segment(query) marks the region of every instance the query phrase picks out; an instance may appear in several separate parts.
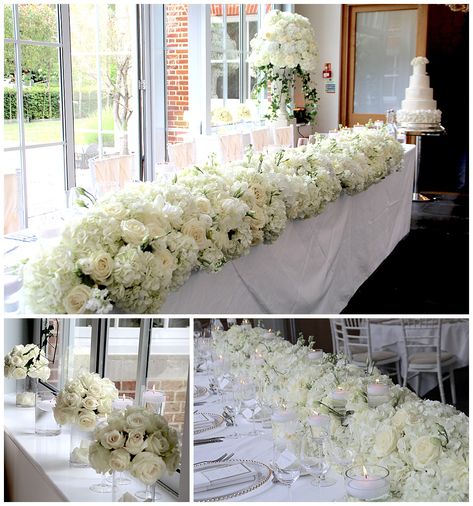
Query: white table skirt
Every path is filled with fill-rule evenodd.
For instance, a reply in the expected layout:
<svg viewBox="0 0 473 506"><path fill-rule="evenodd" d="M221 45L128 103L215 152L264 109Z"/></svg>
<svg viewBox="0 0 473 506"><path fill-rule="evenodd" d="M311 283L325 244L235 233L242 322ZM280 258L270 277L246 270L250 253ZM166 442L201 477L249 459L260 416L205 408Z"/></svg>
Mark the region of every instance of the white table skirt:
<svg viewBox="0 0 473 506"><path fill-rule="evenodd" d="M241 459L254 460L269 465L273 455L273 445L271 435L271 429L263 429L264 434L259 436L247 436L236 439L225 439L220 443L215 443L194 446L194 463L214 459L225 453L234 453L233 459ZM330 469L329 476L337 481L333 486L318 489L309 482L313 479L309 476L300 477L291 488L291 496L293 501L302 502L345 501L345 490L343 477ZM240 501L273 502L288 501L288 492L286 486L279 483L275 483L268 487L262 488L261 492L254 491L249 496L241 496ZM216 436L223 436L237 432L241 434L245 434L252 430L252 424L246 421L242 416L238 416L238 427L229 427L203 432L194 436L194 439L200 439ZM221 414L224 407L218 400L218 395L210 395L204 405L196 407L199 412ZM208 387L208 376L204 374L197 374L194 378L194 384ZM261 424L257 423L257 428L261 430Z"/></svg>
<svg viewBox="0 0 473 506"><path fill-rule="evenodd" d="M251 314L338 313L342 310L359 287L378 267L410 229L412 188L415 160L415 146L406 146L405 167L401 172L393 174L359 194L352 196L343 195L337 201L330 203L322 214L310 219L288 222L286 230L274 244L253 247L249 255L230 262L217 274L202 271L194 274L179 290L169 295L161 310L163 314L181 313L186 314Z"/></svg>
<svg viewBox="0 0 473 506"><path fill-rule="evenodd" d="M469 327L468 320L463 320L443 319L441 327L441 341L442 349L451 353L457 357L455 368L466 367L469 363ZM379 323L371 322L371 330L373 350L377 350L383 347L397 352L401 357L401 369L404 375L406 364L406 358L403 343L402 328L399 321L393 320ZM436 375L432 374L423 374L420 391L415 393L422 396L439 385ZM409 382L411 386L415 387L415 382Z"/></svg>

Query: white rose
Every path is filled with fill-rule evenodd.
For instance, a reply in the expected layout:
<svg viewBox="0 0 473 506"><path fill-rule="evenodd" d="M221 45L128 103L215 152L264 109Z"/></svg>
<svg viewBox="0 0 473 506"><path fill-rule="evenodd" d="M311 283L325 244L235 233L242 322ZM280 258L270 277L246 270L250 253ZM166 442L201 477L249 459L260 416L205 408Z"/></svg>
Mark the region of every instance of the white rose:
<svg viewBox="0 0 473 506"><path fill-rule="evenodd" d="M92 259L91 271L90 275L94 280L102 283L106 281L111 275L113 271L114 263L113 259L109 253L105 252L100 252L95 255Z"/></svg>
<svg viewBox="0 0 473 506"><path fill-rule="evenodd" d="M86 410L80 412L77 418L77 424L82 430L86 431L90 431L94 430L97 422L97 418L95 413Z"/></svg>
<svg viewBox="0 0 473 506"><path fill-rule="evenodd" d="M157 432L148 437L147 442L147 450L155 453L161 455L166 452L169 448L169 442L159 433Z"/></svg>
<svg viewBox="0 0 473 506"><path fill-rule="evenodd" d="M193 238L196 242L199 248L200 249L204 249L208 243L206 235L206 230L204 226L196 219L192 219L184 223L181 230L183 234L187 235Z"/></svg>
<svg viewBox="0 0 473 506"><path fill-rule="evenodd" d="M398 435L396 431L390 427L382 429L376 433L374 448L375 454L379 457L383 457L388 455L396 448L398 439Z"/></svg>
<svg viewBox="0 0 473 506"><path fill-rule="evenodd" d="M81 284L75 286L66 296L64 302L65 309L68 314L80 314L85 312L87 302L90 298L91 294L91 289L85 285Z"/></svg>
<svg viewBox="0 0 473 506"><path fill-rule="evenodd" d="M104 474L110 470L110 452L106 449L102 447L100 443L95 442L90 445L88 454L91 467L98 473Z"/></svg>
<svg viewBox="0 0 473 506"><path fill-rule="evenodd" d="M128 433L128 437L126 442L125 447L130 454L136 455L142 451L146 447L146 443L144 440L144 433L140 431L136 430L132 430Z"/></svg>
<svg viewBox="0 0 473 506"><path fill-rule="evenodd" d="M126 438L120 431L116 430L111 430L103 433L100 439L101 444L107 449L117 449L123 447Z"/></svg>
<svg viewBox="0 0 473 506"><path fill-rule="evenodd" d="M180 451L179 448L175 447L165 458L166 466L169 473L170 473L174 472L177 468L179 464L181 457Z"/></svg>
<svg viewBox="0 0 473 506"><path fill-rule="evenodd" d="M196 197L195 201L194 201L197 208L202 214L209 214L211 210L211 204L208 198L201 196L197 197Z"/></svg>
<svg viewBox="0 0 473 506"><path fill-rule="evenodd" d="M11 377L14 379L22 379L26 378L27 374L26 368L20 367L13 369L11 373Z"/></svg>
<svg viewBox="0 0 473 506"><path fill-rule="evenodd" d="M104 390L101 384L97 381L96 383L92 383L88 388L88 394L96 398L102 398L104 395Z"/></svg>
<svg viewBox="0 0 473 506"><path fill-rule="evenodd" d="M112 470L121 472L126 470L130 463L131 457L129 452L122 448L113 450L110 454L110 466Z"/></svg>
<svg viewBox="0 0 473 506"><path fill-rule="evenodd" d="M49 367L45 366L41 366L35 365L31 367L28 373L28 375L32 378L38 378L44 381L48 379L50 375L50 371Z"/></svg>
<svg viewBox="0 0 473 506"><path fill-rule="evenodd" d="M123 220L120 225L122 233L123 238L126 243L138 246L141 245L149 234L148 228L144 224L139 221L135 219Z"/></svg>
<svg viewBox="0 0 473 506"><path fill-rule="evenodd" d="M88 410L92 411L96 410L99 404L99 403L96 398L89 396L88 396L83 399L82 400L82 406Z"/></svg>
<svg viewBox="0 0 473 506"><path fill-rule="evenodd" d="M132 475L147 485L152 485L161 477L165 470L166 466L162 458L150 452L144 452L136 455L132 461L130 469Z"/></svg>
<svg viewBox="0 0 473 506"><path fill-rule="evenodd" d="M14 355L10 356L10 364L16 367L22 366L24 365L26 361L19 355Z"/></svg>
<svg viewBox="0 0 473 506"><path fill-rule="evenodd" d="M432 462L436 461L440 455L441 443L438 438L429 436L422 436L415 441L411 449L411 456L413 460L414 468L421 470L427 467Z"/></svg>
<svg viewBox="0 0 473 506"><path fill-rule="evenodd" d="M127 413L126 418L125 426L130 429L141 430L145 430L146 420L146 416L141 412L137 411L135 412L131 411L131 413Z"/></svg>

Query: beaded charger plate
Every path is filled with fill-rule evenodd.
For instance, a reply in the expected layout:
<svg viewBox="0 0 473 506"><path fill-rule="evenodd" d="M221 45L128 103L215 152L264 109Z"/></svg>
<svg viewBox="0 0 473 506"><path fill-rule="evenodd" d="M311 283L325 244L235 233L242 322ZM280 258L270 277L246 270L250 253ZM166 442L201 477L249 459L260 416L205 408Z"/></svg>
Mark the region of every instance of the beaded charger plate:
<svg viewBox="0 0 473 506"><path fill-rule="evenodd" d="M203 470L223 468L237 464L242 464L257 474L251 482L238 483L200 492L194 492L194 500L200 502L209 502L231 500L246 500L248 495L261 492L266 488L272 486L272 471L267 465L257 461L249 460L232 459L224 462L204 462L194 465L194 472Z"/></svg>
<svg viewBox="0 0 473 506"><path fill-rule="evenodd" d="M202 425L194 426L194 435L195 435L215 429L219 427L224 423L224 419L221 415L213 413L200 413L210 419L208 422Z"/></svg>
<svg viewBox="0 0 473 506"><path fill-rule="evenodd" d="M198 401L203 399L207 397L208 395L208 390L206 387L199 385L194 385L194 401Z"/></svg>

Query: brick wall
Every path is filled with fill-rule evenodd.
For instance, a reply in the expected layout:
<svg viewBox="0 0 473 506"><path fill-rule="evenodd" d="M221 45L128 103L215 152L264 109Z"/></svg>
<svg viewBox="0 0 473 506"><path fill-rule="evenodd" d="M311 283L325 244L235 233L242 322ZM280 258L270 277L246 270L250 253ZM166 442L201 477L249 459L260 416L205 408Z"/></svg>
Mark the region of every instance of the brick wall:
<svg viewBox="0 0 473 506"><path fill-rule="evenodd" d="M189 106L188 53L188 4L166 4L166 44L167 48L166 55L167 114L168 128L168 143L172 144L183 140L183 136L187 133L188 126L188 122L184 120L184 112L188 110Z"/></svg>

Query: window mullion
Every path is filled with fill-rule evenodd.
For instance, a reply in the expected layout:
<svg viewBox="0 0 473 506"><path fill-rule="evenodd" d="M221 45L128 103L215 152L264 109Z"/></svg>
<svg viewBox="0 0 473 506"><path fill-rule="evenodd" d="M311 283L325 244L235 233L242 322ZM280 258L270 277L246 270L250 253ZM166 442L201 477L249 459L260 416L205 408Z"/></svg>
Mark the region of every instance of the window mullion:
<svg viewBox="0 0 473 506"><path fill-rule="evenodd" d="M239 55L239 93L240 103L244 103L247 98L247 88L246 84L248 79L246 69L245 60L247 50L246 43L247 30L246 21L245 5L240 3L239 27L240 25L239 34L239 46L240 50Z"/></svg>
<svg viewBox="0 0 473 506"><path fill-rule="evenodd" d="M23 93L21 55L21 48L18 42L20 37L19 30L19 14L18 5L12 5L13 11L14 47L14 51L16 82L17 106L17 117L19 129L20 172L20 207L21 211L20 216L20 220L21 228L26 228L28 225L27 198L26 158L25 145L24 113L23 104Z"/></svg>
<svg viewBox="0 0 473 506"><path fill-rule="evenodd" d="M226 106L228 98L228 73L227 50L227 17L226 4L222 4L222 31L223 29L222 38L223 42L222 46L223 52L222 64L223 76L223 105Z"/></svg>
<svg viewBox="0 0 473 506"><path fill-rule="evenodd" d="M137 361L136 383L135 400L135 404L140 404L143 392L146 388L146 384L148 372L149 361L151 342L152 319L144 318L141 321L140 328L139 345Z"/></svg>

